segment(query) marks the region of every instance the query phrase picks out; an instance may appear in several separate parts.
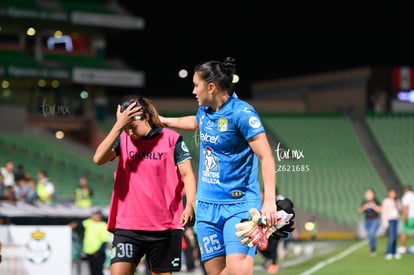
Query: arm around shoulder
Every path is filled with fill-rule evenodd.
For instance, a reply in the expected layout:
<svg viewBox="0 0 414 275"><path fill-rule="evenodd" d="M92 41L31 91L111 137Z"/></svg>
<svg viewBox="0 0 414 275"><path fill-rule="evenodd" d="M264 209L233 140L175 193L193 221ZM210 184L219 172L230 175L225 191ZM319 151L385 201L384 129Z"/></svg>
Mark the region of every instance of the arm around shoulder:
<svg viewBox="0 0 414 275"><path fill-rule="evenodd" d="M196 116L192 115L191 116L175 117L167 117L159 116L160 119L163 124L167 127L169 127L184 130L196 130L198 127L198 123L196 119Z"/></svg>

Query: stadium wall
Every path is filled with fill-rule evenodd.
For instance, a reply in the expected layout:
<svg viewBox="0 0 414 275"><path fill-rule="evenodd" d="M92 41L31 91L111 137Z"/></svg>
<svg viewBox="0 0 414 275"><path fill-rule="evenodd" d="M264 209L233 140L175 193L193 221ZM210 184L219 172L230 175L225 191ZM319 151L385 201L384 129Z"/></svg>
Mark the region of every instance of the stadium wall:
<svg viewBox="0 0 414 275"><path fill-rule="evenodd" d="M357 113L361 118L365 115L367 108L367 96L371 86L371 78L374 76L372 68L358 68L354 69L332 72L282 79L259 82L252 84L252 96L253 100L266 100L272 102L277 102L280 100L301 102L305 112L336 112L351 111Z"/></svg>

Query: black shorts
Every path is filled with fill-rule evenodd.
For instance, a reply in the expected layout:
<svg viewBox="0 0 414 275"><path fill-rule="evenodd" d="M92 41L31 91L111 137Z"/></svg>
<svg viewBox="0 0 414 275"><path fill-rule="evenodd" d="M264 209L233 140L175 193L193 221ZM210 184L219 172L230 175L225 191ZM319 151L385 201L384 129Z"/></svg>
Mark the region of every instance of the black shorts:
<svg viewBox="0 0 414 275"><path fill-rule="evenodd" d="M143 257L145 255L150 267L151 271L158 272L173 272L180 271L181 267L181 260L182 244L183 230L179 229L160 231L150 231L128 230L116 229L114 232L111 255L111 263L124 262L133 263L137 265Z"/></svg>

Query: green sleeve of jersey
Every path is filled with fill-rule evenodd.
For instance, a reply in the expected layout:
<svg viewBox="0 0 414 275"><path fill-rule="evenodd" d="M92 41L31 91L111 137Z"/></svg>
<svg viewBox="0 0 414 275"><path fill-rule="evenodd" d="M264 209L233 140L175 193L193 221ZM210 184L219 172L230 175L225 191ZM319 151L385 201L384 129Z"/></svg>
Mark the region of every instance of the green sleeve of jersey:
<svg viewBox="0 0 414 275"><path fill-rule="evenodd" d="M120 155L120 138L118 138L113 148L114 151L117 157L118 156Z"/></svg>
<svg viewBox="0 0 414 275"><path fill-rule="evenodd" d="M174 153L175 163L180 163L188 159L191 159L192 157L182 137L182 135L178 140L176 144Z"/></svg>

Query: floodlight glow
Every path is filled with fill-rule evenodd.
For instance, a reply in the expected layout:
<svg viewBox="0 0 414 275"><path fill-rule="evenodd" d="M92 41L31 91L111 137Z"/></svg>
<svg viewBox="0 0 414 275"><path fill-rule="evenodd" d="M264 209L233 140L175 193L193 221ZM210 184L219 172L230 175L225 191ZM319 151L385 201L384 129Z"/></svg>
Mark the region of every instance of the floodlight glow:
<svg viewBox="0 0 414 275"><path fill-rule="evenodd" d="M73 46L71 37L68 35L63 35L61 36L57 36L49 37L47 40L47 46L49 50L53 50L54 49L56 44L64 44L65 46L66 51L70 52L73 50Z"/></svg>
<svg viewBox="0 0 414 275"><path fill-rule="evenodd" d="M54 80L51 82L51 86L54 88L58 88L60 85L60 84L58 80Z"/></svg>
<svg viewBox="0 0 414 275"><path fill-rule="evenodd" d="M80 96L81 99L87 99L89 95L87 91L81 91Z"/></svg>
<svg viewBox="0 0 414 275"><path fill-rule="evenodd" d="M63 131L59 130L55 132L55 137L58 139L63 139L65 135Z"/></svg>
<svg viewBox="0 0 414 275"><path fill-rule="evenodd" d="M408 95L408 101L412 103L414 103L414 91L410 91Z"/></svg>
<svg viewBox="0 0 414 275"><path fill-rule="evenodd" d="M401 91L397 93L397 98L401 101L407 101L411 103L414 103L414 90L412 90L408 92L404 91Z"/></svg>
<svg viewBox="0 0 414 275"><path fill-rule="evenodd" d="M45 87L46 85L46 81L43 79L39 79L37 85L38 83L38 87Z"/></svg>
<svg viewBox="0 0 414 275"><path fill-rule="evenodd" d="M30 27L26 30L26 34L29 36L33 36L37 33L36 32L35 28L31 27Z"/></svg>
<svg viewBox="0 0 414 275"><path fill-rule="evenodd" d="M5 80L4 79L1 83L1 87L4 89L6 89L10 87L10 85L9 81Z"/></svg>
<svg viewBox="0 0 414 275"><path fill-rule="evenodd" d="M178 76L181 78L186 78L188 75L188 71L184 69L182 69L178 72Z"/></svg>
<svg viewBox="0 0 414 275"><path fill-rule="evenodd" d="M232 83L238 83L240 79L238 75L236 74L233 75Z"/></svg>
<svg viewBox="0 0 414 275"><path fill-rule="evenodd" d="M309 221L305 223L304 226L305 230L310 232L310 231L314 230L315 226L315 223L311 221Z"/></svg>

